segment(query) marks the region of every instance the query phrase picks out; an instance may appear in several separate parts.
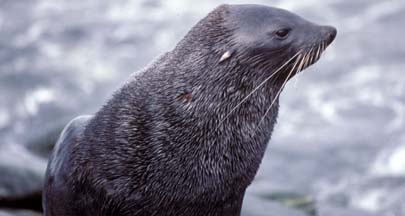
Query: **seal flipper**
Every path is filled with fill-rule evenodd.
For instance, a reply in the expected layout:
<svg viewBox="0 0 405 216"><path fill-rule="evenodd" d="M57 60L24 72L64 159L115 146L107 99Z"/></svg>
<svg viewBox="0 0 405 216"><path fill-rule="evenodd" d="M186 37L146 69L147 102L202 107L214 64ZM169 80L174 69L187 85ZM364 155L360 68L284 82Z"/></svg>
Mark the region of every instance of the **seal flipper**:
<svg viewBox="0 0 405 216"><path fill-rule="evenodd" d="M69 151L74 143L79 139L88 123L94 116L80 116L72 120L71 120L63 130L55 146L52 154L49 160L48 166L46 172L44 188L42 198L42 203L44 211L44 215L54 215L54 213L59 213L58 208L66 200L59 197L62 195L66 195L69 189L66 188L67 178L70 172L69 166L70 151Z"/></svg>

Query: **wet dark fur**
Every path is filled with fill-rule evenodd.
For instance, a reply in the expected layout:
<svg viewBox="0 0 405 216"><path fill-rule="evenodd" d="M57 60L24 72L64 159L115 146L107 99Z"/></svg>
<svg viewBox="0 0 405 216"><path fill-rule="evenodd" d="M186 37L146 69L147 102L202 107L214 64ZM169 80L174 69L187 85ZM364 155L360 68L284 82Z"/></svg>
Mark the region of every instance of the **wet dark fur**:
<svg viewBox="0 0 405 216"><path fill-rule="evenodd" d="M260 164L276 120L278 109L278 100L260 124L259 123L280 88L285 77L284 73L271 80L256 92L228 116L227 115L240 101L292 55L291 47L283 47L273 52L260 51L234 35L239 21L233 17L245 11L244 7L256 7L265 10L277 10L260 6L229 6L225 5L218 8L197 24L173 50L165 54L139 74L133 77L92 117L81 118L70 123L62 134L48 167L44 193L44 204L45 215L136 215L175 216L179 215L196 216L235 216L240 214L244 192L253 179ZM221 56L230 49L232 57L220 63Z"/></svg>

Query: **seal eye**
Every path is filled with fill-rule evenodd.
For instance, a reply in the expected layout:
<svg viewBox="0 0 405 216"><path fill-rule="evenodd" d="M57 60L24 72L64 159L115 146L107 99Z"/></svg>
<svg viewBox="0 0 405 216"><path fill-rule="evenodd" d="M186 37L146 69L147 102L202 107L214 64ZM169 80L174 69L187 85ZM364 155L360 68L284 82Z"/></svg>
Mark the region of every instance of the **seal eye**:
<svg viewBox="0 0 405 216"><path fill-rule="evenodd" d="M277 37L281 39L285 39L288 35L290 31L290 29L288 29L284 28L284 29L277 30L275 33Z"/></svg>

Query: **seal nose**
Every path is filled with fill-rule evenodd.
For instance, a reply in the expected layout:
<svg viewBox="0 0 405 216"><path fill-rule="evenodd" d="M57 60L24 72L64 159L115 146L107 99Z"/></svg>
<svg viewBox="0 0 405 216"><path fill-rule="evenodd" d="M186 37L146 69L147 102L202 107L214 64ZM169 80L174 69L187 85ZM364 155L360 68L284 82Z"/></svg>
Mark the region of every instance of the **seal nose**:
<svg viewBox="0 0 405 216"><path fill-rule="evenodd" d="M323 31L326 36L326 41L328 45L332 43L334 40L337 34L337 32L336 28L335 28L331 26L323 26Z"/></svg>

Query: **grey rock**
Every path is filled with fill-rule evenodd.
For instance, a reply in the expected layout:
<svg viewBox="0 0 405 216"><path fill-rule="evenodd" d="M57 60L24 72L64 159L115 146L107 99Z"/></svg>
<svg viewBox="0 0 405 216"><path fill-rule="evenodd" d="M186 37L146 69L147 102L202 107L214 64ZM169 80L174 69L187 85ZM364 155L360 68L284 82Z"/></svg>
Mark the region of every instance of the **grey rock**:
<svg viewBox="0 0 405 216"><path fill-rule="evenodd" d="M21 210L17 211L1 210L0 211L0 216L41 216L42 214L36 212L30 211L25 211Z"/></svg>
<svg viewBox="0 0 405 216"><path fill-rule="evenodd" d="M19 196L31 193L31 192L40 190L42 187L44 176L46 164L46 160L40 158L33 155L23 147L17 147L17 144L9 148L2 148L0 152L0 197L10 197Z"/></svg>
<svg viewBox="0 0 405 216"><path fill-rule="evenodd" d="M380 216L382 215L372 213L357 209L347 207L345 208L340 207L336 206L328 205L327 203L323 203L323 204L318 206L318 208L319 216Z"/></svg>
<svg viewBox="0 0 405 216"><path fill-rule="evenodd" d="M296 209L290 208L280 203L275 202L263 199L260 197L248 193L245 197L243 206L242 211L242 216L309 216L309 215L302 211Z"/></svg>

